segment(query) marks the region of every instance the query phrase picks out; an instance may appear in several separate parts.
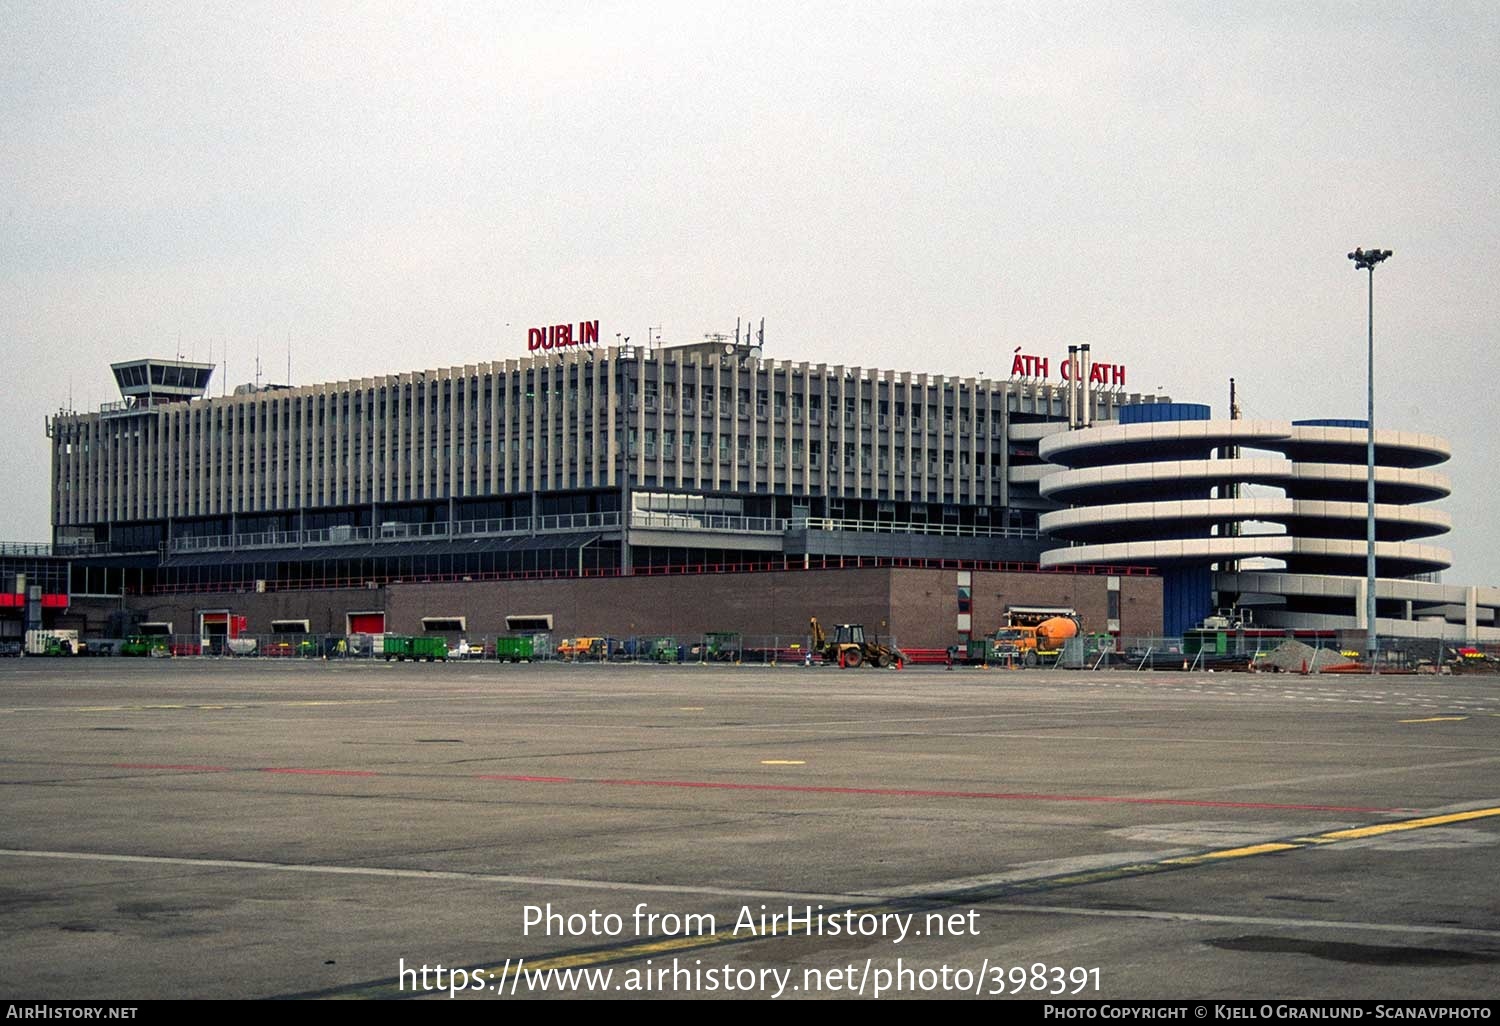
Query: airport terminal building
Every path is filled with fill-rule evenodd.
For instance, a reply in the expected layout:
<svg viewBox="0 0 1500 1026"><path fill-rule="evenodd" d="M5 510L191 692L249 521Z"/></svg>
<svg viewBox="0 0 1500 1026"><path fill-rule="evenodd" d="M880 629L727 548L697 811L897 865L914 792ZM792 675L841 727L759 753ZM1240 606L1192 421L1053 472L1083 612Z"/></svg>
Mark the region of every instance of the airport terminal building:
<svg viewBox="0 0 1500 1026"><path fill-rule="evenodd" d="M662 348L596 345L597 321L531 331L532 355L498 362L304 386L249 385L212 397L212 364L142 359L112 365L122 400L97 411L51 417L53 553L70 560L73 594L118 597L193 621L223 622L244 606L329 630L418 629L428 589L442 588L444 610L470 608L489 634L502 630L502 610L567 594L580 622L557 621L558 632L626 629L622 609L654 604L677 621L719 622L704 607L720 604L762 627L791 628L812 612L835 616L853 578L806 577L803 597L734 571L878 569L849 613L940 645L995 627L1008 606L1062 604L1095 612L1086 629L1121 634L1179 633L1223 603L1255 604L1259 624L1314 630L1363 629L1361 510L1363 432L1351 424L1209 421L1207 409L1126 391L1123 365L1094 362L1087 346L1053 354L1013 354L1005 380L766 359L748 334ZM1381 632L1497 639L1495 589L1454 589L1435 580L1449 558L1428 540L1448 530L1447 515L1419 504L1447 494L1442 440L1381 433ZM629 582L661 575L712 575L717 584L649 596ZM578 578L612 578L610 588L577 591ZM1280 488L1280 498L1241 497L1242 488ZM549 592L515 591L540 581L568 582ZM902 606L911 587L927 600Z"/></svg>
<svg viewBox="0 0 1500 1026"><path fill-rule="evenodd" d="M1067 389L1039 378L1000 381L760 359L758 348L729 342L656 349L572 349L525 359L302 387L243 387L227 398L207 396L209 365L149 360L114 365L124 400L101 411L52 419L54 543L82 557L108 556L109 568L128 567L127 584L139 592L251 584L282 585L540 570L612 570L866 556L1035 562L1042 549L1036 522L1051 505L1039 495L1041 427L1068 417ZM1100 421L1145 398L1102 384L1087 397Z"/></svg>

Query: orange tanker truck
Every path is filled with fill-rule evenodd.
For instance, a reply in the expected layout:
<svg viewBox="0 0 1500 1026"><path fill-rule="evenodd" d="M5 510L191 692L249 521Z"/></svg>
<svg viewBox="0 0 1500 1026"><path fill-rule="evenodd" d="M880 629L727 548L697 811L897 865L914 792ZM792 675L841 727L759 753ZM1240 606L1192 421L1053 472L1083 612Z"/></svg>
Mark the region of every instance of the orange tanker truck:
<svg viewBox="0 0 1500 1026"><path fill-rule="evenodd" d="M1061 652L1065 642L1079 634L1081 627L1077 614L1069 613L1047 617L1032 625L1015 623L1016 617L1007 617L1012 623L1001 628L989 639L987 660L1005 662L1012 661L1030 667L1039 665L1042 660L1056 658Z"/></svg>

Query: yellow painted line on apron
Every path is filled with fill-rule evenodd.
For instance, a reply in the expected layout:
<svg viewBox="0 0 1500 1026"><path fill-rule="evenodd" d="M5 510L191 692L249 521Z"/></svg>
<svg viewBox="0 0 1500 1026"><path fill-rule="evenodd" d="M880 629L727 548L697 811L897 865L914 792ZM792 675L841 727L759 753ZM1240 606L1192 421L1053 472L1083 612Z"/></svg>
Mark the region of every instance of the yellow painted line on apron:
<svg viewBox="0 0 1500 1026"><path fill-rule="evenodd" d="M1405 724L1423 723L1444 722L1458 722L1470 718L1466 716L1438 716L1425 718L1400 720L1399 722Z"/></svg>
<svg viewBox="0 0 1500 1026"><path fill-rule="evenodd" d="M1226 860L1294 850L1391 833L1500 816L1500 806L1334 831L1318 835L1136 863L1059 876L1011 882L1002 885L1003 894L983 895L971 892L955 895L971 902L982 902L1000 897L1149 875L1184 867L1201 866ZM720 930L711 934L668 938L617 947L559 954L517 964L492 966L470 971L472 975L481 975L496 991L524 970L566 969L637 960L662 953L705 949L739 941L751 942L771 936L793 936L806 930L778 924L776 928L759 931L747 938L736 937L732 931ZM359 999L403 996L396 981L376 980L333 991L301 996ZM875 914L900 907L890 903L854 906L855 912Z"/></svg>
<svg viewBox="0 0 1500 1026"><path fill-rule="evenodd" d="M1351 840L1400 832L1500 816L1500 806L1417 819L1394 822L1325 833L1312 838L1317 843L1327 843L1345 840Z"/></svg>
<svg viewBox="0 0 1500 1026"><path fill-rule="evenodd" d="M326 706L351 706L399 703L399 699L349 699L345 700L300 700L207 704L146 704L72 707L68 706L20 707L0 709L4 713L88 713L154 711L253 709L319 707Z"/></svg>
<svg viewBox="0 0 1500 1026"><path fill-rule="evenodd" d="M508 967L504 964L469 970L471 977L482 976L496 991L522 972L544 972L548 970L578 968L625 961L634 961L662 954L713 947L730 942L770 937L791 936L808 931L806 927L791 928L779 924L758 931L753 938L736 937L730 932L720 930L712 934L684 936L617 947L536 959L519 959ZM348 993L329 995L335 999L354 1000L391 997L393 992L399 992L399 984L382 981L353 988ZM446 994L446 990L417 991L413 996Z"/></svg>
<svg viewBox="0 0 1500 1026"><path fill-rule="evenodd" d="M1162 860L1163 864L1172 865L1191 865L1214 861L1245 857L1298 849L1301 845L1294 843L1273 842L1230 849L1221 850L1192 855L1166 859Z"/></svg>
<svg viewBox="0 0 1500 1026"><path fill-rule="evenodd" d="M389 704L394 704L399 700L393 699L383 700L310 700L275 702L263 703L270 706L305 707L318 706Z"/></svg>
<svg viewBox="0 0 1500 1026"><path fill-rule="evenodd" d="M774 766L781 766L804 765L807 763L803 760L761 760L761 765Z"/></svg>

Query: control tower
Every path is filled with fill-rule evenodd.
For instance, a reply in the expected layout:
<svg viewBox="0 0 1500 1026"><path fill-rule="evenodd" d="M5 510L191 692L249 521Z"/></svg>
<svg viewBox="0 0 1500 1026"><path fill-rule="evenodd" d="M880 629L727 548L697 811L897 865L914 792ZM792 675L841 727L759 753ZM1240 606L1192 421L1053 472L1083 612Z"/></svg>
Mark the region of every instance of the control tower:
<svg viewBox="0 0 1500 1026"><path fill-rule="evenodd" d="M124 409L135 410L200 398L206 394L214 364L179 360L141 359L110 364L124 402Z"/></svg>

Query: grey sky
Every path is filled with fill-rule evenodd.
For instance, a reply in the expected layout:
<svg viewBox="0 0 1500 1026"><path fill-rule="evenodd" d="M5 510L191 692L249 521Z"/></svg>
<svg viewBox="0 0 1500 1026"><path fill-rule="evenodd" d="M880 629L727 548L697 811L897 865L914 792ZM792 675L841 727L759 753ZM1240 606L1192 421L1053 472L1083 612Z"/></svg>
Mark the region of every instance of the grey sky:
<svg viewBox="0 0 1500 1026"><path fill-rule="evenodd" d="M0 343L6 374L0 413L0 538L47 536L47 451L41 420L72 392L79 409L114 398L108 362L144 355L229 356L229 384L250 380L258 343L270 378L282 378L288 334L298 383L520 356L527 326L599 318L604 339L660 325L669 344L732 328L737 315L767 318L767 355L858 365L1005 377L1013 348L1050 356L1087 340L1100 360L1127 364L1130 387L1225 406L1228 377L1237 377L1249 417L1364 416L1365 283L1343 254L1359 245L1394 249L1376 277L1377 424L1438 433L1452 440L1454 582L1500 583L1494 524L1498 292L1485 261L1500 228L1500 4L950 4L85 5L0 2Z"/></svg>

